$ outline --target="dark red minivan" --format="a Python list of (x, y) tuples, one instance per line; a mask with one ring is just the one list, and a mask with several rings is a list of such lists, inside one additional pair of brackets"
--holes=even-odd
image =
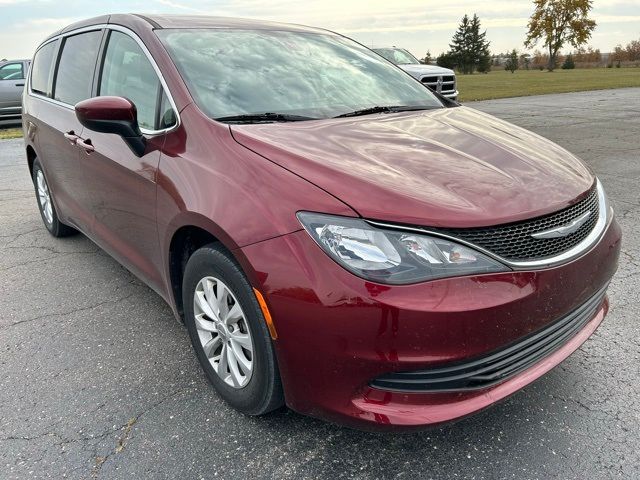
[(26, 154), (44, 224), (54, 237), (81, 231), (154, 289), (186, 325), (200, 363), (219, 395), (240, 411), (257, 416), (285, 404), (299, 412), (364, 428), (409, 429), (450, 421), (483, 409), (535, 380), (575, 351), (595, 331), (607, 312), (606, 288), (616, 269), (622, 235), (601, 183), (579, 159), (560, 147), (532, 133), (434, 94), (425, 86), (364, 46), (333, 32), (300, 26), (210, 17), (111, 15), (76, 23), (50, 36), (36, 51), (24, 96)]

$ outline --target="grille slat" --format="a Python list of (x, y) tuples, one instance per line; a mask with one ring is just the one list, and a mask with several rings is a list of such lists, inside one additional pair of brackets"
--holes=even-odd
[(561, 347), (580, 331), (593, 317), (604, 300), (607, 286), (605, 286), (575, 310), (543, 329), (526, 337), (510, 346), (479, 358), (429, 370), (391, 373), (377, 378), (371, 382), (371, 386), (379, 389), (411, 392), (427, 392), (469, 390), (486, 388), (504, 381), (534, 365)]
[[(560, 254), (572, 248), (586, 238), (596, 225), (599, 216), (598, 193), (595, 186), (585, 199), (569, 207), (548, 215), (520, 222), (489, 227), (462, 229), (433, 229), (436, 231), (465, 240), (510, 261), (523, 261), (540, 260)], [(544, 239), (535, 239), (532, 234), (569, 224), (573, 220), (588, 212), (592, 212), (586, 222), (576, 231), (564, 237)]]

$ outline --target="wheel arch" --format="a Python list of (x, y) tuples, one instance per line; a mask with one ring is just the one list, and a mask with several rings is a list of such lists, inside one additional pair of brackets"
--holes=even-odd
[(222, 246), (236, 262), (247, 278), (251, 285), (255, 285), (255, 275), (249, 263), (238, 246), (225, 231), (209, 219), (199, 214), (186, 212), (178, 219), (174, 220), (167, 236), (166, 246), (166, 261), (168, 288), (173, 301), (175, 312), (180, 319), (184, 321), (184, 305), (182, 295), (182, 285), (186, 264), (191, 255), (200, 248), (211, 243), (216, 243)]
[(33, 176), (33, 167), (35, 160), (37, 156), (36, 152), (32, 145), (27, 145), (26, 148), (26, 153), (30, 175), (32, 178)]

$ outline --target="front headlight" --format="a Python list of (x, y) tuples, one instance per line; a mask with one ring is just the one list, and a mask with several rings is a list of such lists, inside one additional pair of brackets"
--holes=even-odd
[(360, 219), (305, 212), (299, 212), (297, 216), (304, 228), (324, 251), (339, 264), (356, 275), (365, 279), (384, 284), (407, 284), (447, 277), (508, 271), (508, 267), (477, 251), (447, 239), (415, 233), (383, 229), (375, 227)]

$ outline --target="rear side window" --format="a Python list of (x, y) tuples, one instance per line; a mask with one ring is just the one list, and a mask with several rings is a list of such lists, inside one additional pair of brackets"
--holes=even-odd
[(151, 63), (135, 40), (129, 36), (117, 31), (111, 31), (104, 61), (99, 90), (99, 95), (106, 95), (126, 97), (136, 105), (139, 127), (151, 130), (155, 129), (159, 122), (157, 115), (157, 108), (161, 93), (161, 85), (158, 77)]
[(52, 67), (54, 60), (54, 56), (58, 42), (58, 40), (46, 44), (39, 49), (36, 53), (33, 60), (31, 75), (31, 87), (32, 91), (45, 95), (49, 94), (50, 77), (52, 72)]
[(64, 41), (56, 75), (54, 94), (55, 99), (71, 105), (91, 97), (92, 81), (102, 35), (102, 31), (98, 30), (67, 37)]
[(6, 64), (0, 67), (0, 80), (15, 80), (24, 79), (23, 65), (20, 61), (19, 63), (12, 63)]

